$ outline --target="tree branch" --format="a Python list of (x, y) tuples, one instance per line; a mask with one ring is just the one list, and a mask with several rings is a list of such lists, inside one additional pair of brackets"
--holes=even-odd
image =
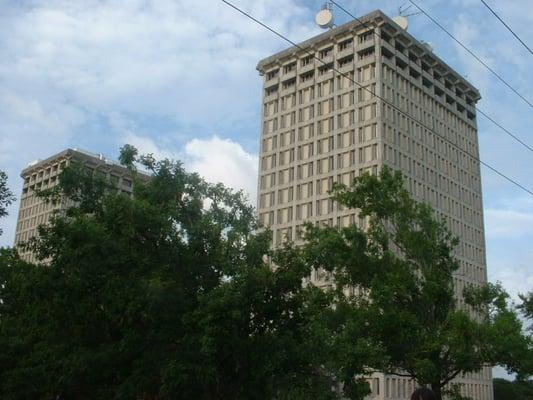
[(452, 380), (460, 373), (461, 373), (461, 370), (457, 370), (454, 372), (442, 381), (441, 382), (441, 387), (445, 386), (446, 384)]
[(416, 376), (415, 374), (407, 373), (389, 372), (388, 373), (388, 374), (403, 377), (408, 377), (416, 380)]

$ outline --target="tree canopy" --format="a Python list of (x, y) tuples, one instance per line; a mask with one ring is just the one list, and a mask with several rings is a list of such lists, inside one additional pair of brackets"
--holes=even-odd
[[(522, 324), (501, 286), (488, 284), (468, 286), (460, 304), (454, 292), (454, 276), (460, 267), (454, 252), (458, 241), (427, 205), (414, 201), (405, 189), (402, 176), (384, 167), (378, 176), (361, 175), (351, 187), (336, 185), (332, 195), (343, 207), (357, 209), (367, 226), (331, 227), (307, 224), (304, 244), (297, 246), (290, 242), (271, 250), (271, 232), (257, 225), (254, 211), (241, 192), (207, 183), (195, 174), (187, 173), (179, 162), (156, 160), (150, 155), (140, 155), (132, 145), (123, 147), (120, 160), (134, 175), (134, 196), (125, 195), (99, 175), (74, 165), (62, 171), (57, 188), (39, 194), (50, 201), (66, 198), (74, 205), (64, 215), (58, 214), (39, 228), (39, 236), (27, 243), (39, 258), (37, 265), (24, 262), (12, 248), (0, 251), (0, 395), (6, 399), (206, 399), (361, 399), (370, 392), (364, 376), (376, 371), (411, 377), (421, 385), (431, 385), (440, 400), (448, 383), (462, 373), (478, 371), (482, 366), (500, 364), (523, 378), (531, 374), (531, 337), (522, 333)], [(312, 268), (323, 269), (331, 276), (332, 290), (321, 290), (310, 282)], [(142, 179), (136, 167), (150, 171), (151, 179)]]
[[(187, 173), (179, 163), (138, 155), (135, 148), (126, 146), (120, 158), (134, 175), (138, 164), (152, 173), (150, 180), (135, 178), (133, 197), (118, 192), (109, 182), (74, 165), (61, 173), (59, 187), (40, 195), (53, 202), (61, 194), (74, 204), (65, 215), (56, 215), (49, 223), (38, 228), (40, 235), (28, 244), (41, 260), (36, 266), (22, 261), (15, 251), (3, 251), (0, 260), (0, 390), (2, 399), (167, 399), (184, 398), (207, 399), (335, 399), (344, 391), (351, 399), (358, 399), (368, 392), (366, 382), (353, 376), (363, 373), (371, 353), (369, 345), (358, 350), (359, 359), (343, 374), (334, 355), (340, 355), (335, 332), (340, 323), (331, 304), (333, 297), (311, 285), (301, 285), (310, 272), (300, 249), (289, 244), (275, 251), (270, 250), (271, 233), (256, 226), (253, 208), (246, 203), (243, 194), (218, 185), (208, 184), (195, 174)], [(333, 393), (332, 385), (342, 389)]]
[(447, 384), (460, 374), (478, 371), (484, 366), (503, 365), (511, 372), (525, 371), (529, 367), (522, 362), (522, 357), (531, 352), (531, 342), (522, 332), (522, 326), (515, 310), (508, 305), (506, 292), (498, 285), (469, 285), (463, 296), (466, 305), (461, 306), (454, 292), (454, 275), (460, 267), (454, 252), (458, 239), (451, 234), (444, 221), (438, 221), (430, 206), (413, 200), (405, 188), (401, 174), (384, 167), (378, 176), (365, 174), (357, 178), (353, 186), (335, 185), (333, 192), (334, 199), (345, 207), (359, 210), (359, 216), (368, 221), (366, 229), (354, 225), (345, 228), (308, 226), (306, 251), (310, 265), (330, 272), (339, 292), (346, 293), (348, 287), (360, 288), (352, 294), (343, 297), (346, 308), (351, 309), (351, 314), (362, 316), (369, 337), (378, 342), (384, 354), (375, 365), (376, 370), (415, 379), (421, 385), (430, 385), (439, 400)]
[(499, 378), (495, 378), (493, 381), (494, 396), (494, 400), (529, 400), (533, 398), (533, 381), (513, 381), (513, 382), (503, 379)]
[[(7, 184), (7, 175), (4, 171), (0, 170), (0, 218), (7, 216), (7, 208), (15, 199)], [(0, 230), (0, 235), (3, 233), (1, 228)]]

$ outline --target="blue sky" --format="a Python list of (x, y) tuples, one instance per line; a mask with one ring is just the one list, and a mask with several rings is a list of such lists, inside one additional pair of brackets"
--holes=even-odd
[[(261, 80), (255, 69), (258, 60), (286, 47), (286, 43), (216, 0), (183, 1), (179, 0), (50, 0), (14, 1), (0, 0), (0, 168), (8, 172), (12, 189), (18, 195), (21, 189), (20, 171), (30, 161), (48, 156), (67, 147), (78, 147), (116, 158), (121, 144), (131, 143), (156, 155), (182, 159), (189, 169), (197, 171), (209, 179), (247, 190), (255, 198), (260, 121)], [(489, 280), (501, 280), (512, 294), (533, 289), (533, 198), (484, 168), (482, 168)], [(533, 58), (489, 12), (478, 0), (417, 1), (515, 87), (531, 99)], [(499, 82), (421, 14), (410, 18), (409, 30), (415, 37), (432, 43), (435, 53), (479, 88), (483, 98), (478, 106), (527, 142), (533, 145), (533, 120), (531, 109)], [(320, 32), (312, 21), (323, 1), (281, 0), (233, 0), (236, 4), (298, 42)], [(529, 188), (533, 188), (532, 153), (520, 146), (480, 116), (478, 120), (481, 158)], [(529, 0), (493, 1), (489, 2), (529, 45), (533, 44), (533, 9)], [(402, 2), (394, 0), (338, 0), (356, 16), (379, 8), (393, 17)], [(5, 232), (0, 239), (0, 245), (12, 245), (17, 205), (13, 205), (10, 217), (0, 222)], [(338, 24), (348, 20), (341, 10), (334, 10)]]

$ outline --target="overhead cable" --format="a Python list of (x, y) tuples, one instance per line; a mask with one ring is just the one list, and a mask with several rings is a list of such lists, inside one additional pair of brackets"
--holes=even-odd
[(533, 54), (533, 52), (530, 48), (513, 30), (487, 3), (483, 0), (480, 0), (491, 13), (506, 27), (521, 44), (528, 50), (530, 54)]
[(510, 84), (499, 74), (492, 68), (482, 59), (465, 45), (450, 32), (432, 16), (422, 8), (413, 0), (408, 0), (416, 7), (451, 38), (472, 56), (482, 65), (489, 71), (499, 80), (519, 97), (527, 104), (531, 107), (533, 107), (533, 104), (529, 100)]

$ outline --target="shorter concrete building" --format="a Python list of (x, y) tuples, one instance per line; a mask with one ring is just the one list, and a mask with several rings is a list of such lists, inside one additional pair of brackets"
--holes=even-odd
[(77, 149), (67, 149), (44, 160), (38, 160), (30, 163), (21, 173), (24, 182), (20, 200), (15, 239), (15, 245), (23, 259), (30, 262), (36, 261), (36, 255), (20, 245), (38, 234), (38, 226), (47, 223), (53, 214), (64, 212), (71, 204), (67, 199), (62, 197), (60, 201), (55, 204), (45, 201), (37, 196), (37, 191), (52, 188), (58, 184), (58, 178), (61, 171), (75, 160), (82, 165), (89, 171), (109, 179), (119, 190), (128, 195), (132, 195), (133, 189), (133, 180), (129, 170), (116, 162), (106, 158), (101, 154), (95, 154)]

